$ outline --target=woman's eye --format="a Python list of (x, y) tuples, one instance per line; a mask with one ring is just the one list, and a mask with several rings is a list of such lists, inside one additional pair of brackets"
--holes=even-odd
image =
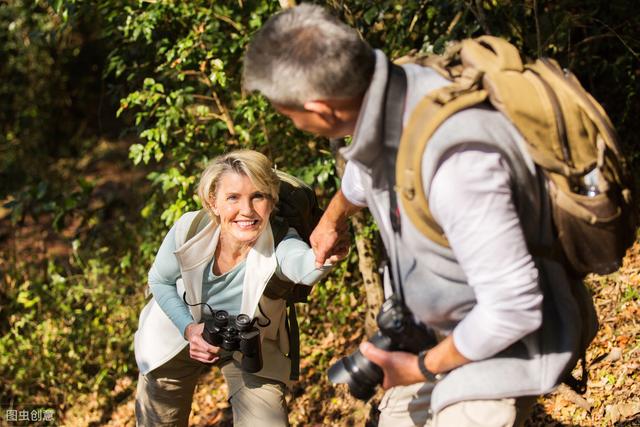
[(257, 193), (253, 195), (253, 198), (256, 199), (260, 200), (265, 198), (265, 195), (261, 193)]
[(237, 200), (238, 197), (235, 195), (229, 195), (227, 198), (228, 201), (233, 201)]

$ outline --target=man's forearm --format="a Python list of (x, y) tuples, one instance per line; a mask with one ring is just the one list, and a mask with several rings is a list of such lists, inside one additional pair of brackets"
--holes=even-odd
[(337, 226), (334, 228), (343, 228), (339, 226), (346, 226), (349, 217), (363, 208), (350, 202), (339, 189), (330, 202), (321, 220), (327, 224), (331, 224)]
[(450, 335), (428, 352), (425, 358), (425, 365), (427, 369), (435, 374), (444, 373), (450, 371), (471, 361), (459, 352), (456, 346), (452, 335)]

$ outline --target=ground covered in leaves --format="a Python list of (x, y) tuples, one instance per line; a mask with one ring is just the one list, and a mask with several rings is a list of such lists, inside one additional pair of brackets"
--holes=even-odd
[[(590, 277), (586, 284), (592, 289), (601, 324), (600, 329), (587, 354), (589, 382), (587, 391), (582, 397), (563, 385), (555, 393), (540, 397), (527, 426), (640, 426), (640, 247), (637, 243), (629, 253), (622, 268), (612, 275)], [(326, 324), (324, 330), (330, 331), (313, 337), (306, 336), (302, 339), (315, 345), (303, 347), (302, 380), (289, 398), (290, 421), (293, 426), (374, 426), (376, 418), (375, 405), (365, 404), (350, 397), (342, 387), (337, 388), (328, 383), (324, 370), (327, 365), (322, 356), (328, 352), (333, 355), (332, 360), (351, 352), (362, 339), (360, 319), (355, 314), (339, 333), (332, 332), (332, 325)], [(213, 371), (200, 382), (194, 401), (190, 425), (202, 427), (232, 425), (231, 411), (226, 400), (226, 386), (219, 373)], [(107, 425), (114, 426), (134, 425), (132, 396), (113, 412)]]

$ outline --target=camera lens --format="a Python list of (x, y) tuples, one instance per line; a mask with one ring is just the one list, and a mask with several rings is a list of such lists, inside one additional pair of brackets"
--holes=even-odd
[(334, 383), (343, 383), (348, 385), (350, 393), (355, 397), (366, 402), (375, 394), (375, 387), (383, 381), (383, 372), (378, 366), (368, 360), (358, 350), (355, 353), (348, 357), (342, 359), (331, 367), (328, 372), (329, 379)]
[[(361, 352), (358, 350), (351, 355), (345, 357), (329, 368), (328, 375), (330, 381), (337, 384), (347, 384), (350, 392), (353, 396), (364, 401), (369, 400), (375, 393), (375, 387), (383, 381), (383, 371), (376, 365), (363, 356)], [(377, 347), (386, 350), (391, 346), (391, 340), (378, 331), (369, 341)]]
[[(437, 344), (436, 336), (432, 330), (414, 320), (411, 313), (401, 300), (393, 296), (385, 301), (376, 319), (380, 330), (370, 338), (369, 342), (378, 348), (386, 351), (399, 350), (417, 354), (422, 350), (432, 347)], [(375, 387), (383, 381), (384, 374), (380, 367), (371, 362), (358, 350), (351, 355), (345, 357), (330, 367), (328, 374), (330, 381), (339, 384), (347, 384), (350, 392), (354, 397), (365, 401), (372, 397), (375, 392)]]

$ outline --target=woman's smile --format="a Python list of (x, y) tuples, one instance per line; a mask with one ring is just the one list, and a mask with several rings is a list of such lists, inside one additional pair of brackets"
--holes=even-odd
[(235, 221), (235, 222), (240, 228), (245, 229), (250, 228), (256, 225), (260, 221), (256, 220), (238, 220), (240, 221)]
[(233, 247), (240, 247), (248, 245), (253, 245), (267, 225), (274, 205), (270, 197), (258, 190), (254, 184), (248, 176), (234, 172), (224, 173), (220, 179), (212, 206), (215, 214), (219, 217), (222, 241), (229, 244)]

